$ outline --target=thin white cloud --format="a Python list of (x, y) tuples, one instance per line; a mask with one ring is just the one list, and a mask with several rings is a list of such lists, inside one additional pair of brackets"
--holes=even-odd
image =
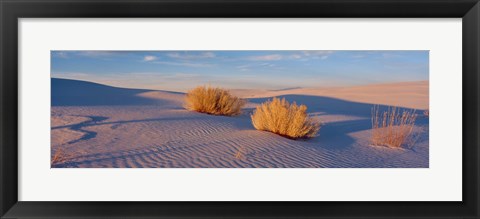
[(51, 75), (53, 77), (63, 78), (66, 77), (87, 77), (91, 75), (93, 74), (91, 74), (80, 72), (52, 72)]
[(256, 63), (242, 65), (236, 66), (235, 67), (241, 71), (249, 71), (253, 68), (263, 68), (274, 67), (277, 65), (266, 62), (262, 63), (254, 62)]
[(86, 51), (79, 51), (81, 50), (75, 51), (66, 50), (64, 51), (53, 51), (52, 54), (53, 56), (66, 59), (69, 58), (73, 58), (76, 56), (86, 57), (91, 58), (95, 58), (108, 59), (112, 57), (113, 56), (118, 56), (123, 54), (127, 54), (123, 51), (98, 51), (94, 50)]
[(148, 55), (144, 57), (143, 61), (147, 62), (157, 60), (157, 57), (155, 56)]
[(195, 67), (209, 67), (214, 66), (213, 64), (205, 63), (200, 63), (182, 62), (177, 62), (159, 61), (153, 61), (152, 63), (158, 64), (169, 65), (178, 66)]
[(92, 57), (107, 57), (121, 54), (123, 52), (119, 51), (76, 51), (76, 55), (77, 54), (81, 56)]
[(244, 68), (248, 68), (252, 66), (253, 65), (238, 65), (240, 66), (236, 66), (236, 68), (243, 69)]
[(253, 56), (246, 58), (253, 61), (273, 61), (282, 60), (284, 57), (282, 55), (276, 54), (270, 54), (272, 55), (257, 56)]
[(302, 51), (303, 56), (308, 58), (319, 59), (327, 59), (330, 55), (334, 53), (334, 51), (324, 50), (326, 51), (313, 51), (307, 50), (309, 51)]
[(385, 52), (386, 53), (382, 53), (382, 57), (386, 59), (393, 58), (397, 58), (402, 57), (401, 55), (397, 53), (393, 53)]
[(298, 54), (292, 54), (294, 55), (290, 55), (289, 58), (294, 59), (298, 59), (302, 58), (302, 55)]
[(366, 57), (366, 55), (364, 54), (355, 54), (357, 55), (353, 55), (352, 58), (358, 59)]
[(203, 54), (202, 52), (202, 57), (205, 58), (212, 58), (217, 56), (212, 52), (204, 52)]
[(168, 53), (167, 56), (171, 58), (182, 59), (199, 59), (212, 58), (216, 57), (215, 53), (211, 52), (194, 53), (180, 52), (171, 52), (173, 53)]
[(248, 60), (255, 61), (274, 61), (285, 60), (300, 59), (304, 60), (313, 59), (327, 59), (330, 55), (334, 53), (334, 51), (301, 51), (301, 52), (286, 56), (285, 56), (278, 54), (274, 54), (259, 56), (252, 56), (247, 58)]
[(60, 51), (53, 51), (52, 54), (53, 56), (66, 59), (67, 58), (69, 58), (68, 54), (66, 52)]

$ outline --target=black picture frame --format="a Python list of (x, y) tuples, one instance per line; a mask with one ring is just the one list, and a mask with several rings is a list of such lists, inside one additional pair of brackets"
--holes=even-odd
[[(1, 68), (0, 81), (1, 85), (0, 146), (0, 217), (5, 218), (163, 218), (188, 218), (192, 217), (213, 218), (371, 218), (479, 218), (479, 128), (479, 57), (480, 6), (477, 0), (220, 0), (120, 0), (116, 1), (102, 0), (98, 1), (88, 0), (0, 0), (1, 30), (0, 48), (1, 54), (0, 64)], [(463, 50), (463, 91), (463, 194), (463, 201), (459, 202), (34, 202), (18, 201), (18, 34), (18, 18), (72, 18), (114, 18), (159, 17), (222, 18), (235, 17), (276, 18), (316, 17), (381, 18), (462, 18)]]

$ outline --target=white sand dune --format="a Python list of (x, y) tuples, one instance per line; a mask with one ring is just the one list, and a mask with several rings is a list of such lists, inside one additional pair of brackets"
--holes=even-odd
[(419, 109), (429, 109), (429, 85), (428, 81), (416, 81), (414, 82), (407, 82), (383, 84), (375, 84), (363, 86), (343, 87), (319, 88), (299, 88), (274, 91), (262, 90), (233, 90), (233, 93), (244, 98), (254, 98), (269, 97), (285, 95), (297, 95), (320, 96), (335, 98), (356, 102), (396, 106)]
[[(415, 126), (416, 142), (414, 147), (397, 149), (369, 146), (371, 127), (370, 115), (372, 104), (394, 105), (418, 109), (428, 109), (428, 82), (413, 82), (384, 85), (373, 85), (360, 87), (312, 89), (300, 88), (272, 91), (234, 90), (235, 93), (249, 99), (249, 104), (242, 115), (235, 117), (214, 116), (187, 111), (182, 106), (184, 93), (115, 88), (87, 82), (61, 79), (52, 79), (52, 155), (61, 148), (62, 160), (51, 165), (56, 168), (71, 167), (113, 168), (120, 167), (169, 168), (224, 168), (239, 167), (314, 168), (318, 167), (341, 168), (367, 167), (371, 168), (394, 167), (428, 167), (428, 118), (419, 117)], [(308, 106), (310, 114), (321, 120), (323, 124), (318, 137), (307, 140), (291, 140), (271, 133), (255, 130), (251, 124), (250, 115), (254, 107), (273, 96), (279, 96)]]

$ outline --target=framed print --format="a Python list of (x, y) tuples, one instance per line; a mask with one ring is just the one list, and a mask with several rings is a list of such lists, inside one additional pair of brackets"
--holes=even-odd
[(43, 1), (2, 1), (1, 118), (1, 218), (81, 218), (85, 217), (112, 218), (246, 217), (327, 218), (430, 218), (434, 217), (477, 218), (478, 214), (478, 122), (479, 6), (477, 1), (321, 1), (162, 1), (91, 1), (87, 0)]

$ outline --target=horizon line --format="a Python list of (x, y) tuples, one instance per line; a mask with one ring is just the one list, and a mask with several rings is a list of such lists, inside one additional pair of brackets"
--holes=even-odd
[[(241, 88), (230, 88), (223, 86), (212, 86), (215, 87), (225, 88), (231, 90), (255, 90), (278, 91), (285, 90), (308, 89), (331, 88), (346, 88), (359, 87), (376, 85), (380, 85), (399, 84), (404, 83), (425, 82), (429, 82), (429, 80), (415, 80), (413, 81), (404, 81), (394, 82), (376, 83), (372, 83), (359, 85), (343, 86), (339, 85), (339, 86), (329, 86), (307, 87), (302, 87), (298, 86), (288, 87), (277, 89), (263, 89)], [(134, 87), (123, 87), (95, 81), (92, 81), (76, 79), (57, 77), (49, 77), (52, 79), (61, 79), (66, 80), (86, 82), (115, 88), (126, 89), (146, 90), (149, 91), (162, 91), (182, 93), (187, 93), (183, 91), (179, 91), (160, 89), (142, 88)], [(196, 87), (201, 86), (209, 86), (209, 84), (204, 84), (196, 86)], [(194, 89), (195, 87), (186, 90)]]

